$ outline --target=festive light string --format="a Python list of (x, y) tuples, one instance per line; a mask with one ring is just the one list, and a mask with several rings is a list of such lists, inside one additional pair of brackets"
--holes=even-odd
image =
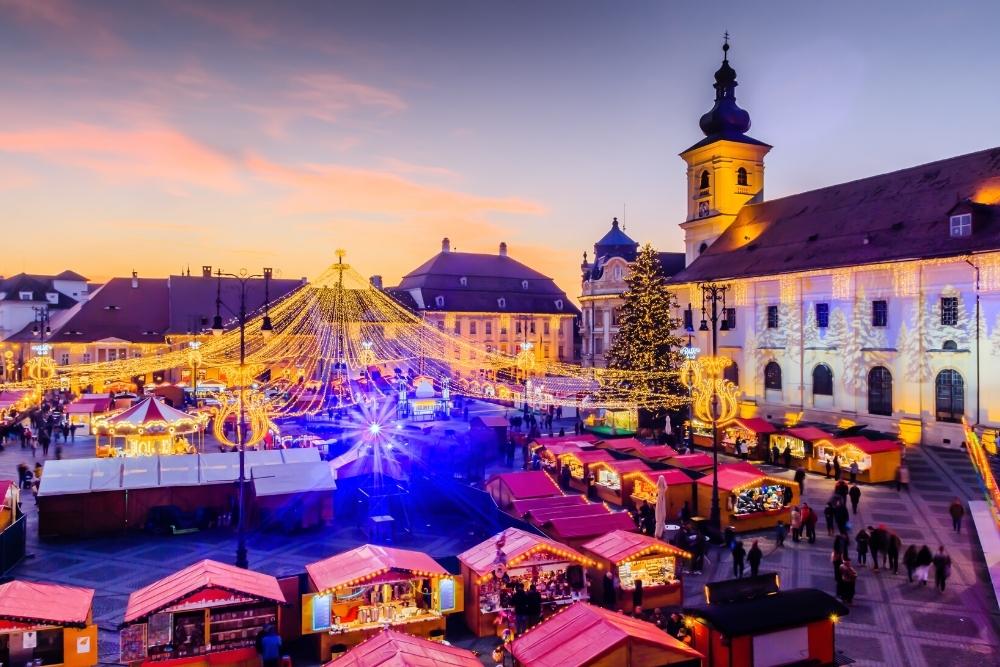
[[(513, 354), (483, 350), (477, 342), (445, 331), (412, 312), (347, 265), (338, 262), (327, 269), (316, 279), (268, 306), (274, 334), (266, 337), (261, 331), (262, 311), (249, 318), (246, 329), (246, 364), (239, 368), (240, 334), (237, 327), (203, 341), (197, 349), (158, 349), (152, 354), (112, 361), (60, 366), (32, 382), (5, 384), (4, 390), (39, 385), (49, 388), (122, 381), (171, 369), (216, 368), (225, 377), (230, 390), (253, 388), (247, 411), (258, 420), (314, 414), (335, 405), (350, 405), (365, 399), (364, 385), (373, 399), (397, 390), (404, 384), (407, 370), (426, 375), (439, 387), (448, 382), (454, 392), (485, 399), (528, 400), (534, 403), (590, 408), (627, 409), (676, 405), (679, 397), (654, 388), (677, 373), (589, 368), (542, 358), (527, 344)], [(368, 370), (373, 366), (388, 374), (379, 386)]]

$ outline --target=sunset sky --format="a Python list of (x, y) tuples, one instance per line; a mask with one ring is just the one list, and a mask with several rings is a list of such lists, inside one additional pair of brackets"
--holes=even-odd
[(94, 278), (129, 274), (164, 275), (208, 263), (229, 270), (274, 266), (283, 277), (311, 276), (331, 261), (338, 246), (364, 274), (381, 273), (389, 284), (439, 250), (443, 235), (459, 250), (492, 252), (505, 240), (513, 256), (552, 276), (574, 297), (578, 292), (580, 257), (624, 210), (628, 234), (664, 250), (682, 250), (679, 224), (684, 212), (684, 166), (677, 153), (701, 138), (697, 118), (710, 107), (723, 30), (733, 34), (731, 61), (739, 75), (738, 101), (753, 117), (752, 135), (776, 146), (766, 160), (769, 198), (998, 145), (1000, 51), (995, 47), (1000, 2), (802, 2), (460, 1), (269, 2), (0, 0), (0, 210), (4, 250), (0, 274), (75, 270)]

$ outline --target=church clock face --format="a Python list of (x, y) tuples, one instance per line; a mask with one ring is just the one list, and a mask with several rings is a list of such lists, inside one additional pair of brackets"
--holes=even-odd
[(706, 217), (709, 212), (709, 206), (707, 201), (701, 201), (698, 205), (698, 217)]

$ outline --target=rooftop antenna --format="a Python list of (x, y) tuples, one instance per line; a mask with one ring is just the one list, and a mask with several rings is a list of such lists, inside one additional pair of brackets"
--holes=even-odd
[(623, 210), (622, 223), (621, 227), (623, 232), (626, 230), (626, 204), (627, 203), (623, 202)]

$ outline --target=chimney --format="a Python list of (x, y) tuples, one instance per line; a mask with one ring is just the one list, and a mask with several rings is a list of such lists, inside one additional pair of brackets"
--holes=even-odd
[(372, 275), (370, 278), (370, 282), (372, 286), (379, 290), (383, 290), (383, 279), (381, 275)]
[(206, 278), (210, 278), (212, 274), (212, 265), (202, 265), (202, 277)]
[(131, 287), (134, 289), (137, 289), (139, 285), (138, 275), (136, 271), (132, 271)]
[(502, 257), (507, 257), (507, 245), (504, 241), (499, 244), (499, 255)]
[(449, 253), (450, 251), (450, 241), (446, 236), (442, 241), (442, 250), (440, 250), (444, 253)]

